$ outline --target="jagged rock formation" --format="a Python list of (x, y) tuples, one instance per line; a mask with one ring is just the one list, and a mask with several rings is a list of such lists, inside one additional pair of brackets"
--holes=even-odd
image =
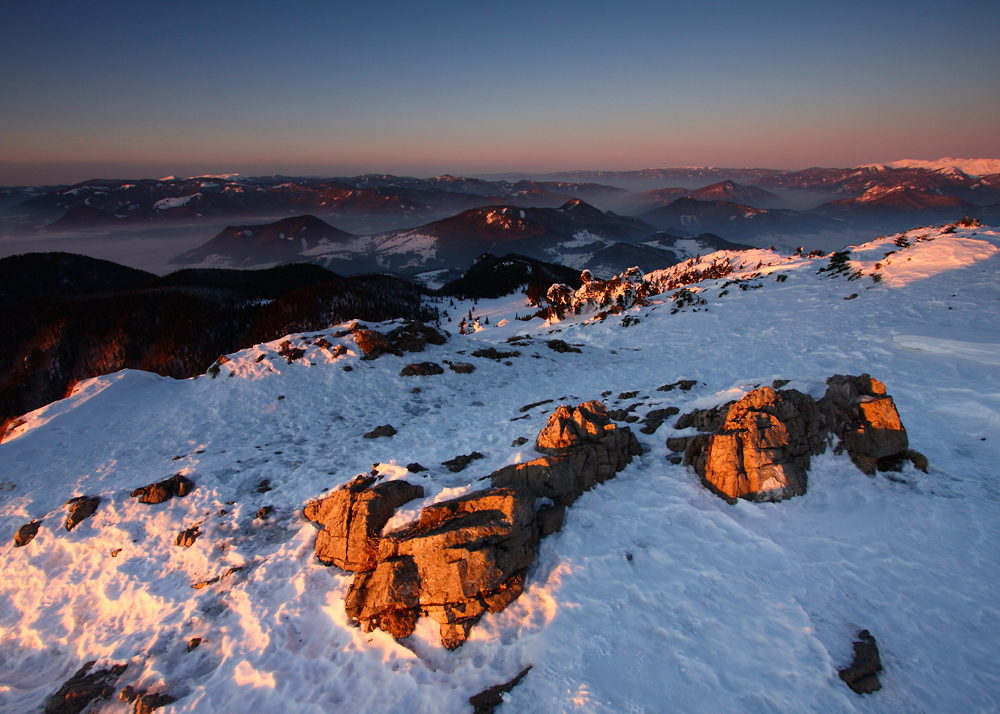
[(851, 666), (839, 671), (839, 676), (855, 693), (860, 694), (872, 693), (881, 689), (881, 684), (877, 673), (883, 669), (881, 664), (879, 652), (875, 638), (866, 630), (862, 630), (858, 636), (858, 640), (853, 643), (855, 658)]
[(351, 571), (367, 571), (375, 567), (378, 548), (379, 534), (397, 508), (413, 499), (423, 497), (423, 487), (402, 481), (391, 481), (372, 486), (377, 479), (372, 476), (359, 476), (342, 488), (335, 491), (325, 498), (308, 504), (304, 510), (304, 517), (323, 526), (316, 540), (316, 554), (320, 561)]
[(96, 664), (96, 660), (85, 663), (69, 680), (67, 680), (49, 700), (45, 708), (45, 714), (77, 714), (82, 711), (95, 699), (109, 699), (114, 692), (116, 680), (127, 670), (127, 664), (114, 665), (109, 668), (87, 673)]
[(822, 453), (825, 449), (825, 431), (822, 427), (822, 418), (814, 400), (809, 396), (793, 390), (777, 392), (768, 386), (754, 391), (722, 410), (714, 410), (713, 434), (709, 436), (696, 436), (687, 443), (685, 451), (686, 462), (692, 465), (709, 489), (733, 503), (738, 498), (762, 501), (780, 500), (805, 493), (811, 455)]
[(838, 437), (837, 454), (846, 449), (857, 466), (867, 474), (898, 467), (905, 457), (926, 470), (926, 458), (908, 449), (908, 440), (892, 399), (886, 394), (884, 385), (866, 374), (858, 376), (835, 375), (829, 379), (827, 393), (818, 402), (810, 396), (794, 390), (756, 389), (737, 401), (683, 415), (677, 420), (676, 429), (694, 427), (709, 434), (667, 439), (668, 448), (676, 452), (684, 451), (684, 463), (692, 466), (706, 487), (732, 503), (739, 498), (757, 501), (775, 501), (806, 493), (810, 457), (825, 452), (828, 434)]
[(72, 531), (80, 522), (93, 515), (100, 503), (100, 497), (95, 496), (93, 497), (80, 496), (69, 500), (66, 505), (70, 507), (70, 511), (65, 522), (65, 527), (67, 531)]
[[(552, 414), (537, 440), (536, 449), (548, 454), (527, 469), (515, 464), (492, 474), (493, 487), (422, 508), (418, 521), (378, 538), (394, 509), (423, 490), (400, 481), (371, 487), (374, 477), (360, 477), (323, 500), (306, 506), (305, 516), (324, 525), (315, 545), (320, 559), (357, 572), (344, 603), (347, 614), (368, 631), (379, 628), (399, 638), (410, 635), (419, 617), (429, 616), (440, 624), (442, 641), (449, 650), (463, 644), (471, 628), (487, 611), (498, 612), (519, 596), (539, 538), (561, 529), (565, 507), (585, 490), (615, 474), (642, 450), (628, 428), (620, 429), (609, 420), (602, 404), (593, 400), (572, 409), (563, 405)], [(535, 511), (535, 499), (537, 495), (552, 497), (559, 505)], [(478, 454), (461, 457), (467, 463)], [(384, 495), (386, 488), (399, 489)]]
[(472, 625), (487, 611), (499, 612), (520, 595), (528, 566), (533, 562), (538, 533), (535, 523), (534, 497), (520, 489), (501, 488), (480, 491), (424, 508), (417, 523), (385, 536), (379, 543), (378, 564), (374, 570), (358, 574), (346, 598), (346, 612), (368, 631), (378, 627), (400, 638), (411, 634), (420, 615), (428, 615), (440, 624), (443, 644), (451, 650), (464, 642)]
[(571, 505), (583, 492), (606, 480), (625, 467), (633, 457), (642, 453), (640, 445), (628, 427), (619, 427), (611, 421), (604, 406), (596, 401), (590, 401), (573, 408), (561, 405), (549, 416), (546, 426), (537, 437), (535, 449), (547, 456), (524, 463), (511, 465), (498, 470), (489, 477), (494, 487), (526, 488), (533, 496), (549, 498), (563, 506)]
[(623, 273), (606, 281), (595, 278), (588, 269), (581, 273), (581, 287), (575, 291), (567, 285), (563, 284), (552, 285), (546, 294), (545, 299), (548, 304), (547, 315), (548, 320), (561, 320), (567, 315), (590, 313), (599, 310), (604, 311), (603, 317), (610, 313), (617, 313), (643, 301), (646, 297), (657, 292), (652, 284), (646, 281), (641, 270), (637, 267), (632, 267)]
[(131, 493), (131, 497), (138, 498), (140, 503), (151, 504), (157, 504), (162, 503), (174, 497), (186, 497), (195, 487), (194, 482), (179, 473), (170, 478), (136, 489)]
[(15, 535), (14, 540), (14, 547), (24, 547), (34, 539), (42, 521), (34, 520), (29, 523), (21, 526)]
[(491, 346), (492, 347), (475, 350), (472, 354), (472, 357), (493, 359), (497, 361), (514, 357), (519, 357), (521, 353), (517, 350), (509, 351), (501, 351)]

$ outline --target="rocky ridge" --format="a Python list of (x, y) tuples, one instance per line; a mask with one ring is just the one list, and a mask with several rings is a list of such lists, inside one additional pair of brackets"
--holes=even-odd
[[(487, 612), (499, 612), (520, 595), (539, 539), (560, 529), (565, 508), (585, 491), (612, 477), (642, 451), (628, 427), (620, 428), (610, 420), (603, 405), (593, 400), (573, 408), (562, 405), (552, 412), (534, 447), (546, 455), (529, 463), (509, 466), (490, 474), (491, 487), (424, 507), (415, 522), (386, 534), (378, 535), (400, 505), (423, 496), (423, 487), (396, 480), (377, 484), (374, 476), (361, 476), (321, 500), (306, 505), (305, 517), (323, 525), (315, 545), (318, 560), (357, 573), (344, 602), (346, 613), (367, 631), (379, 628), (400, 639), (412, 633), (420, 616), (429, 616), (440, 625), (442, 643), (451, 650), (464, 643), (472, 626)], [(551, 498), (558, 507), (536, 510), (536, 498)]]

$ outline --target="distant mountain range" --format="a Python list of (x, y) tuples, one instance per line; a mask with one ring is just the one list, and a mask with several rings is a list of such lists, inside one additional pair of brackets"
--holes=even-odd
[(943, 160), (935, 162), (905, 161), (848, 168), (813, 168), (793, 172), (773, 169), (690, 167), (611, 172), (575, 171), (540, 177), (475, 178), (446, 175), (422, 178), (374, 174), (333, 178), (213, 176), (132, 180), (91, 180), (72, 186), (0, 188), (0, 229), (5, 235), (52, 236), (62, 250), (84, 236), (124, 234), (137, 243), (145, 231), (180, 226), (196, 239), (204, 229), (203, 246), (188, 240), (173, 264), (249, 268), (309, 260), (346, 275), (382, 270), (408, 276), (440, 271), (429, 284), (448, 278), (482, 253), (501, 250), (571, 266), (620, 272), (631, 255), (653, 269), (687, 252), (647, 241), (658, 230), (686, 240), (708, 233), (731, 244), (836, 249), (870, 236), (969, 216), (988, 222), (1000, 221), (1000, 172), (1000, 160)]

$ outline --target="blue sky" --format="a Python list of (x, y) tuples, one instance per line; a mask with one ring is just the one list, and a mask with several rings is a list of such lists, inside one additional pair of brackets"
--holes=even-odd
[(905, 158), (1000, 157), (1000, 3), (740, 3), (732, 2), (372, 3), (38, 3), (6, 7), (0, 41), (0, 183), (75, 181), (94, 176), (144, 176), (225, 172), (340, 174), (383, 172), (417, 174), (641, 168), (674, 165), (761, 166), (796, 169), (814, 165), (843, 166)]

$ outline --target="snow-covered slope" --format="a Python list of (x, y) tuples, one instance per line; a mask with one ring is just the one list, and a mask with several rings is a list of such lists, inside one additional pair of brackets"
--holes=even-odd
[[(448, 306), (451, 333), (470, 309), (483, 329), (418, 354), (361, 361), (354, 341), (332, 329), (287, 338), (305, 354), (289, 363), (277, 341), (235, 354), (212, 376), (178, 381), (130, 370), (80, 383), (70, 397), (30, 414), (0, 446), (0, 680), (0, 711), (35, 712), (84, 662), (129, 663), (104, 711), (127, 711), (116, 692), (125, 685), (168, 692), (178, 700), (162, 712), (469, 712), (468, 697), (533, 665), (499, 712), (993, 712), (1000, 700), (1000, 481), (1000, 231), (975, 226), (925, 229), (868, 243), (837, 259), (758, 251), (723, 251), (645, 276), (667, 291), (602, 321), (591, 311), (553, 324), (512, 319), (532, 311), (521, 296)], [(650, 409), (708, 407), (782, 378), (792, 387), (819, 396), (830, 374), (866, 372), (886, 383), (915, 447), (929, 458), (930, 468), (868, 477), (832, 451), (813, 459), (807, 494), (779, 503), (727, 503), (704, 489), (691, 469), (667, 462), (673, 419), (640, 440), (647, 451), (613, 479), (588, 492), (569, 509), (563, 530), (543, 540), (522, 595), (504, 611), (484, 617), (461, 648), (447, 652), (426, 620), (406, 642), (351, 627), (343, 606), (351, 574), (319, 565), (312, 550), (317, 530), (301, 516), (306, 502), (372, 468), (387, 478), (421, 483), (429, 503), (482, 487), (478, 480), (503, 465), (535, 458), (532, 442), (554, 405), (597, 398), (641, 416)], [(881, 692), (860, 698), (836, 676), (852, 659), (851, 640), (864, 628), (878, 639), (884, 668)], [(158, 505), (139, 504), (131, 490), (177, 473), (196, 482), (193, 494)], [(425, 360), (473, 362), (475, 373), (399, 377), (403, 365)], [(97, 512), (69, 533), (62, 526), (69, 497), (101, 496)], [(520, 356), (498, 361), (470, 356), (479, 347), (503, 348), (517, 334)], [(22, 549), (9, 545), (18, 526), (43, 518), (37, 537)], [(476, 450), (486, 457), (453, 474), (440, 462)], [(198, 523), (202, 534), (189, 549), (174, 545), (177, 533)], [(363, 434), (387, 422), (399, 431), (392, 438), (362, 439)], [(581, 353), (557, 353), (545, 344), (555, 337), (577, 346)], [(691, 391), (656, 391), (683, 378), (698, 381)], [(414, 517), (417, 501), (388, 526)], [(711, 271), (723, 276), (677, 289)], [(431, 469), (420, 475), (405, 470), (414, 461)], [(556, 400), (523, 412), (523, 404)]]

